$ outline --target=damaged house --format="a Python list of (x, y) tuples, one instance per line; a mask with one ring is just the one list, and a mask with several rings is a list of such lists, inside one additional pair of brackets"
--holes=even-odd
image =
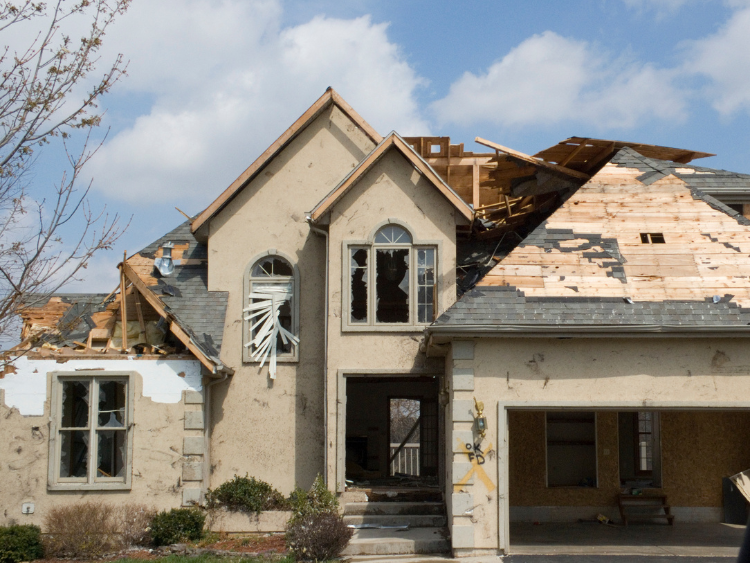
[[(162, 509), (202, 502), (206, 490), (245, 473), (266, 481), (286, 494), (322, 474), (329, 488), (339, 494), (347, 521), (359, 527), (349, 553), (375, 553), (386, 542), (393, 553), (451, 551), (457, 556), (506, 553), (513, 548), (512, 522), (572, 521), (601, 513), (617, 520), (630, 509), (621, 494), (643, 489), (660, 503), (654, 514), (669, 523), (723, 521), (722, 479), (750, 468), (750, 219), (750, 176), (694, 165), (705, 153), (658, 146), (575, 137), (530, 156), (479, 138), (485, 152), (471, 152), (443, 137), (381, 136), (330, 88), (206, 209), (118, 265), (122, 282), (110, 295), (58, 295), (24, 311), (22, 339), (0, 379), (0, 505), (2, 522), (42, 523), (45, 510), (84, 498), (146, 503)], [(379, 524), (410, 526), (409, 531), (387, 543)]]

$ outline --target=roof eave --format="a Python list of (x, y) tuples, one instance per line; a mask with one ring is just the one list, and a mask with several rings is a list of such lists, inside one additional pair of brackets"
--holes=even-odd
[(480, 337), (512, 337), (516, 336), (531, 337), (582, 338), (631, 337), (640, 337), (647, 335), (666, 337), (715, 337), (719, 336), (738, 337), (750, 337), (750, 325), (705, 325), (701, 326), (689, 325), (554, 325), (532, 324), (511, 324), (507, 325), (433, 325), (424, 329), (427, 335), (441, 336)]

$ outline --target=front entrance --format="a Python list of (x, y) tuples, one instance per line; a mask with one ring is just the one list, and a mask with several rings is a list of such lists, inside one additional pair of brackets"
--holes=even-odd
[(438, 394), (438, 377), (351, 377), (346, 381), (346, 423), (345, 446), (346, 450), (345, 475), (347, 486), (386, 487), (398, 486), (405, 487), (438, 486), (439, 464), (439, 417)]

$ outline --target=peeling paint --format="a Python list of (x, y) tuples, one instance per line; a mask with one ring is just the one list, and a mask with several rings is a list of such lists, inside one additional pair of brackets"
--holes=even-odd
[(23, 416), (42, 416), (47, 395), (47, 373), (55, 371), (69, 371), (99, 369), (110, 371), (135, 371), (141, 375), (143, 383), (142, 395), (158, 403), (178, 403), (181, 399), (183, 391), (202, 391), (200, 362), (196, 360), (144, 360), (132, 358), (125, 360), (70, 360), (62, 364), (55, 360), (40, 360), (20, 357), (13, 361), (16, 373), (8, 373), (0, 381), (0, 388), (5, 391), (4, 401), (7, 407), (17, 409)]

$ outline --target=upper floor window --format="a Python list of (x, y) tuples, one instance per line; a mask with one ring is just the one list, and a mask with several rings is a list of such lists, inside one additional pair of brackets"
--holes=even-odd
[(297, 303), (298, 279), (297, 271), (287, 259), (279, 255), (274, 251), (269, 251), (253, 262), (246, 272), (245, 287), (246, 298), (243, 312), (244, 328), (244, 361), (260, 362), (262, 367), (268, 360), (270, 378), (275, 378), (277, 359), (282, 361), (297, 360), (298, 332), (298, 307)]
[(411, 235), (404, 227), (389, 223), (376, 233), (371, 244), (348, 246), (350, 293), (349, 324), (354, 326), (371, 325), (427, 324), (434, 320), (437, 308), (436, 267), (436, 246), (415, 244)]
[(54, 489), (98, 489), (130, 487), (131, 428), (132, 414), (132, 395), (129, 377), (109, 374), (98, 376), (55, 375), (52, 382), (53, 388), (52, 415), (54, 430), (50, 444), (49, 488)]

